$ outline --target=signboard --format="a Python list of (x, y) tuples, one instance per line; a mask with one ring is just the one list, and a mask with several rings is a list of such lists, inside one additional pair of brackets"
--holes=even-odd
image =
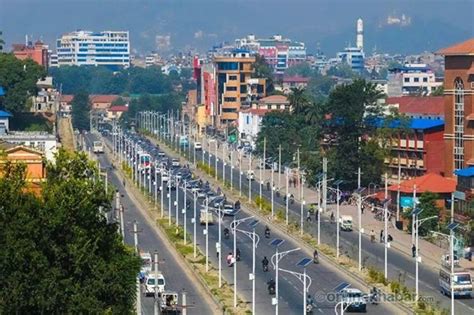
[(237, 141), (237, 137), (236, 134), (232, 134), (228, 136), (228, 142), (231, 143), (235, 143)]
[(454, 194), (454, 198), (456, 199), (465, 201), (466, 199), (466, 194), (463, 192), (459, 191), (455, 191)]
[[(400, 197), (400, 206), (403, 208), (413, 208), (413, 197), (403, 196), (405, 197)], [(419, 203), (418, 198), (416, 198), (416, 202)]]

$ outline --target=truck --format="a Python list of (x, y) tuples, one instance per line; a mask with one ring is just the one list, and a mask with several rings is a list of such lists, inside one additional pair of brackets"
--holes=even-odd
[(341, 215), (339, 220), (340, 228), (344, 231), (352, 231), (353, 228), (352, 224), (353, 220), (352, 216), (348, 215)]
[(160, 306), (161, 315), (162, 314), (181, 314), (180, 309), (178, 305), (178, 293), (173, 291), (165, 291), (161, 293)]
[(93, 152), (99, 154), (97, 153), (102, 153), (104, 152), (103, 143), (100, 141), (94, 141), (93, 144)]
[(211, 211), (206, 211), (205, 209), (201, 209), (200, 212), (200, 223), (201, 225), (205, 225), (207, 220), (207, 224), (214, 224), (214, 218)]

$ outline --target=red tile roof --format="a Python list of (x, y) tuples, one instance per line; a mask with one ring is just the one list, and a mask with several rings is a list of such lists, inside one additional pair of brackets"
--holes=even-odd
[[(434, 173), (428, 173), (426, 175), (402, 182), (400, 185), (400, 192), (405, 193), (413, 193), (413, 188), (416, 183), (416, 192), (419, 193), (427, 192), (440, 193), (453, 193), (456, 189), (456, 181), (452, 179), (445, 178), (438, 174)], [(398, 184), (387, 187), (389, 191), (398, 191)]]
[(288, 99), (286, 96), (282, 95), (272, 95), (263, 98), (259, 100), (259, 102), (264, 103), (268, 103), (272, 104), (276, 103), (280, 104), (284, 104), (288, 103)]
[(120, 97), (119, 95), (90, 95), (89, 98), (92, 104), (93, 103), (111, 103)]
[(474, 55), (474, 38), (471, 38), (465, 41), (446, 48), (440, 50), (436, 52), (437, 54), (442, 55), (449, 56), (470, 55)]
[(73, 101), (74, 97), (74, 95), (61, 95), (60, 100), (60, 102), (71, 103)]
[(289, 77), (284, 77), (283, 80), (284, 83), (307, 83), (311, 80), (310, 79), (305, 77), (299, 76), (287, 76)]
[(128, 111), (128, 106), (122, 105), (114, 105), (116, 106), (111, 106), (108, 110), (108, 111), (115, 112), (124, 112)]
[(407, 96), (403, 96), (401, 97), (390, 97), (386, 99), (386, 104), (390, 105), (394, 105), (398, 104), (400, 113), (409, 114), (431, 115), (435, 115), (444, 116), (444, 96), (415, 97)]

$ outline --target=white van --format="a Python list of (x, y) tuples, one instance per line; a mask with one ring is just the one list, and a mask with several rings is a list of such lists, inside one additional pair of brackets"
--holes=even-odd
[(352, 231), (353, 227), (353, 220), (352, 216), (348, 215), (341, 215), (339, 220), (340, 228), (344, 231)]
[(155, 292), (155, 282), (156, 284), (158, 293), (160, 293), (164, 292), (165, 288), (165, 279), (162, 273), (151, 272), (150, 271), (145, 278), (145, 296), (153, 296)]
[(195, 151), (202, 151), (202, 144), (200, 142), (196, 142), (195, 141), (194, 146)]

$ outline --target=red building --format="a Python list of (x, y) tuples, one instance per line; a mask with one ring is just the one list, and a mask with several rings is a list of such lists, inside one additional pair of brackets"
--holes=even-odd
[(406, 180), (432, 173), (443, 175), (444, 169), (444, 159), (442, 158), (444, 150), (444, 142), (443, 138), (444, 128), (444, 120), (440, 119), (426, 119), (412, 118), (407, 132), (401, 133), (391, 140), (390, 146), (392, 157), (385, 160), (389, 168), (389, 177), (392, 182), (398, 182), (398, 176), (400, 171), (400, 180)]
[(438, 51), (437, 53), (445, 56), (444, 92), (445, 118), (446, 124), (444, 133), (445, 145), (445, 150), (444, 155), (445, 161), (445, 176), (454, 177), (454, 171), (474, 166), (474, 103), (473, 99), (474, 89), (474, 37), (466, 41)]
[(13, 44), (13, 51), (12, 51), (16, 58), (21, 59), (19, 60), (31, 59), (40, 65), (41, 65), (47, 69), (49, 61), (48, 50), (48, 46), (44, 44), (40, 41), (34, 42), (34, 46), (31, 42), (27, 45), (21, 44)]

